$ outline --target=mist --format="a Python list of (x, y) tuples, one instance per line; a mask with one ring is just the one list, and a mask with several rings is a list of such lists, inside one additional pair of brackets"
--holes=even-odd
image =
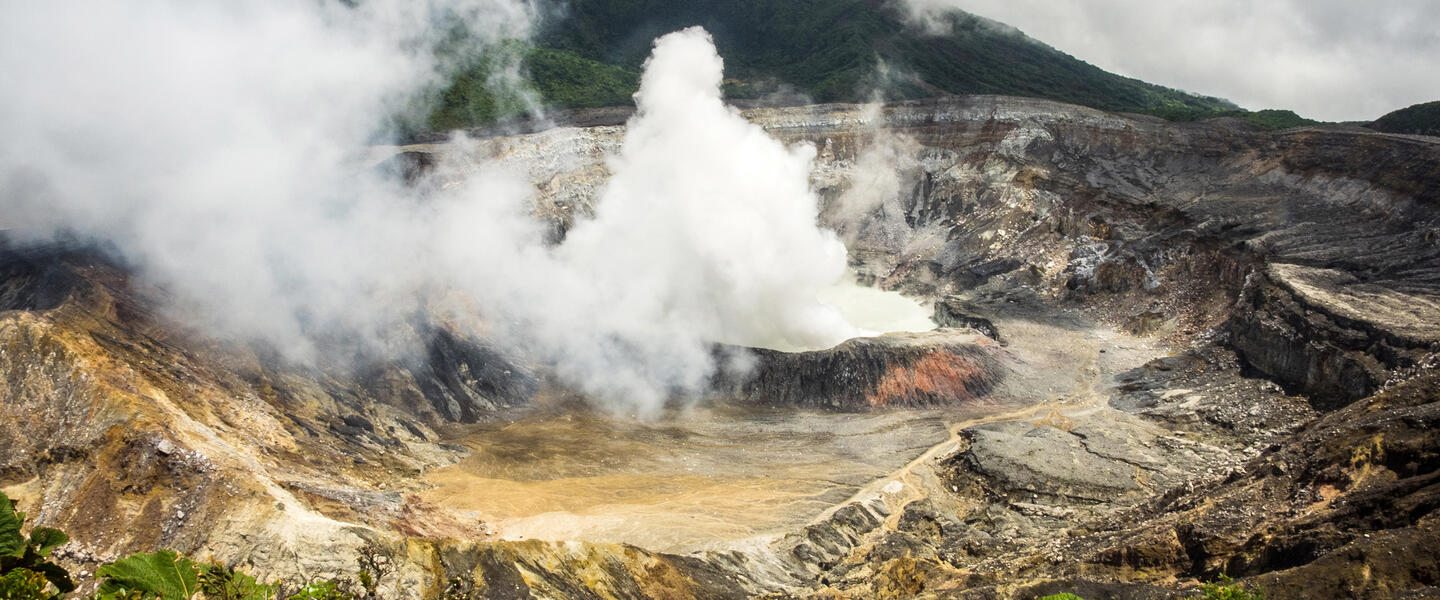
[[(416, 314), (437, 315), (552, 367), (563, 380), (616, 412), (653, 416), (669, 400), (698, 397), (717, 368), (713, 344), (823, 347), (863, 333), (815, 297), (845, 276), (845, 246), (815, 223), (819, 200), (807, 185), (815, 149), (782, 145), (722, 103), (720, 92), (723, 64), (708, 34), (696, 27), (660, 38), (646, 67), (634, 116), (593, 220), (578, 223), (562, 246), (547, 246), (544, 226), (528, 213), (534, 189), (522, 174), (465, 160), (469, 141), (458, 135), (440, 172), (460, 182), (444, 187), (410, 187), (368, 166), (367, 147), (386, 140), (386, 122), (444, 82), (451, 68), (431, 52), (437, 33), (464, 22), (477, 46), (529, 36), (543, 8), (523, 0), (328, 2), (190, 2), (151, 0), (117, 6), (75, 2), (9, 5), (0, 12), (0, 124), (10, 138), (0, 152), (0, 226), (21, 243), (76, 238), (110, 248), (168, 297), (165, 315), (211, 337), (266, 345), (297, 364), (332, 362), (336, 339), (377, 360), (417, 355)], [(495, 85), (522, 85), (523, 73), (510, 71)]]
[(433, 274), (419, 268), (426, 215), (416, 210), (405, 189), (360, 166), (366, 145), (382, 136), (387, 120), (445, 78), (447, 67), (428, 52), (438, 32), (463, 21), (478, 42), (528, 36), (536, 7), (518, 0), (431, 2), (376, 1), (350, 7), (340, 3), (269, 0), (241, 3), (148, 0), (121, 4), (66, 2), (8, 5), (0, 19), (1, 128), (10, 136), (0, 154), (1, 201), (15, 237), (38, 239), (64, 234), (114, 247), (149, 282), (170, 293), (169, 313), (215, 336), (264, 341), (295, 360), (314, 360), (318, 336), (357, 337), (378, 350), (412, 302), (414, 288)]

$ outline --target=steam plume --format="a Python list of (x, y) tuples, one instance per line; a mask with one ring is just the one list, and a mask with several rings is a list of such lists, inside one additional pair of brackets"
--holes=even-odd
[(363, 151), (397, 109), (442, 81), (447, 69), (430, 52), (433, 34), (461, 22), (482, 42), (528, 35), (538, 9), (523, 0), (373, 0), (353, 6), (341, 2), (140, 0), (122, 5), (65, 1), (6, 5), (0, 12), (0, 126), (9, 139), (0, 150), (0, 214), (12, 237), (40, 240), (64, 234), (94, 240), (113, 248), (174, 299), (168, 313), (214, 335), (267, 344), (302, 363), (325, 356), (330, 338), (358, 341), (374, 355), (395, 357), (416, 348), (399, 330), (437, 297), (463, 297), (493, 336), (553, 365), (568, 382), (626, 412), (651, 413), (670, 397), (698, 394), (714, 370), (710, 343), (825, 346), (860, 332), (814, 297), (845, 272), (845, 247), (815, 225), (817, 200), (806, 184), (815, 151), (807, 146), (787, 148), (722, 104), (719, 91), (722, 64), (707, 33), (693, 28), (659, 39), (638, 93), (639, 107), (593, 221), (579, 224), (563, 247), (546, 247), (542, 227), (525, 212), (533, 189), (523, 177), (487, 165), (467, 173), (462, 183), (425, 196), (364, 166)]
[(143, 276), (173, 294), (172, 312), (217, 335), (264, 341), (301, 361), (314, 358), (316, 336), (338, 332), (384, 347), (390, 326), (414, 308), (414, 288), (429, 277), (421, 261), (426, 220), (401, 187), (359, 167), (358, 157), (390, 117), (422, 91), (441, 82), (446, 70), (428, 51), (437, 33), (463, 22), (479, 42), (529, 35), (536, 8), (523, 0), (369, 1), (352, 6), (338, 1), (257, 0), (252, 2), (162, 0), (101, 4), (62, 0), (40, 3), (6, 3), (0, 11), (0, 124), (8, 139), (0, 151), (0, 208), (16, 235), (41, 238), (60, 233), (98, 240), (117, 249)]
[(653, 412), (669, 396), (701, 393), (714, 371), (711, 344), (717, 341), (768, 347), (826, 347), (865, 332), (849, 325), (837, 310), (816, 300), (820, 290), (840, 282), (846, 271), (845, 247), (833, 234), (817, 227), (818, 198), (807, 185), (815, 153), (812, 146), (786, 147), (721, 102), (722, 62), (708, 33), (697, 27), (660, 37), (647, 64), (637, 97), (639, 111), (627, 127), (622, 151), (609, 162), (613, 175), (602, 193), (594, 220), (578, 223), (558, 250), (538, 257), (528, 252), (531, 276), (484, 278), (508, 280), (510, 285), (486, 297), (485, 306), (499, 308), (522, 327), (500, 331), (512, 342), (549, 357), (561, 374), (595, 396), (620, 399), (639, 412)]

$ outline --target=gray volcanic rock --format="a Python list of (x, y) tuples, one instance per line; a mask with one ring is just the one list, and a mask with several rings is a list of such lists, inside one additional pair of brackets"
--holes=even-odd
[[(1100, 501), (1123, 495), (1132, 495), (1141, 489), (1135, 479), (1136, 470), (1124, 461), (1111, 459), (1088, 450), (1082, 437), (1055, 428), (1016, 422), (1005, 422), (973, 428), (964, 432), (972, 447), (963, 455), (970, 468), (989, 477), (1003, 494), (1062, 496), (1073, 499)], [(1159, 464), (1151, 457), (1146, 463)]]
[(444, 328), (434, 328), (430, 333), (426, 359), (410, 370), (422, 393), (444, 420), (459, 423), (473, 423), (490, 417), (502, 409), (525, 405), (539, 390), (540, 382), (532, 367), (506, 355), (485, 341), (461, 336)]
[(1235, 311), (1230, 328), (1234, 344), (1258, 370), (1296, 387), (1323, 407), (1336, 408), (1375, 392), (1389, 377), (1390, 369), (1412, 367), (1426, 356), (1440, 351), (1440, 303), (1413, 294), (1415, 284), (1367, 282), (1346, 271), (1274, 263), (1257, 275), (1240, 299), (1242, 310)]
[(1228, 459), (1227, 452), (1180, 438), (1153, 423), (1118, 411), (1104, 409), (1084, 415), (1054, 418), (1038, 422), (1006, 421), (967, 428), (960, 434), (969, 446), (946, 462), (953, 485), (979, 489), (992, 498), (1029, 504), (1028, 509), (1046, 516), (1070, 513), (1064, 509), (1057, 512), (1034, 509), (1037, 501), (1056, 506), (1106, 504), (1114, 505), (1133, 504), (1184, 479), (1188, 473), (1199, 469), (1212, 468)]
[(17, 310), (47, 310), (60, 306), (77, 283), (75, 275), (53, 258), (65, 250), (54, 247), (34, 247), (13, 249), (0, 237), (0, 311)]
[[(904, 219), (916, 236), (938, 226), (947, 240), (933, 255), (898, 256), (872, 265), (879, 280), (914, 290), (1033, 286), (1076, 302), (1107, 307), (1119, 322), (1133, 320), (1148, 329), (1175, 318), (1179, 329), (1201, 330), (1229, 318), (1237, 349), (1256, 368), (1332, 407), (1368, 395), (1393, 371), (1437, 350), (1434, 328), (1440, 314), (1440, 143), (1344, 130), (1307, 129), (1270, 133), (1223, 121), (1181, 125), (1117, 117), (1090, 110), (1008, 98), (969, 98), (936, 103), (887, 106), (883, 121), (920, 145), (910, 175), (915, 187), (902, 201)], [(865, 134), (844, 130), (843, 109), (816, 107), (811, 117), (773, 115), (772, 131), (831, 148), (838, 171), (856, 154)], [(1246, 289), (1238, 311), (1231, 303)], [(1246, 287), (1247, 273), (1261, 279)]]
[(973, 330), (998, 342), (1003, 342), (1000, 332), (993, 322), (988, 319), (968, 314), (971, 310), (962, 299), (952, 296), (936, 302), (933, 319), (936, 324), (943, 328), (961, 328)]

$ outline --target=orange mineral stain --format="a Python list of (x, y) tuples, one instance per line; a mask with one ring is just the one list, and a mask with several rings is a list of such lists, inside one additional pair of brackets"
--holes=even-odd
[(866, 399), (869, 406), (878, 407), (952, 404), (977, 398), (989, 384), (989, 372), (980, 360), (944, 351), (934, 351), (925, 354), (907, 365), (897, 365), (890, 368)]

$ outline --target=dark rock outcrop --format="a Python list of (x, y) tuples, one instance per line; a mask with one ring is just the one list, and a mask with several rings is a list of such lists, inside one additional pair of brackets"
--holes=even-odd
[(1257, 273), (1241, 298), (1230, 324), (1233, 343), (1254, 368), (1305, 393), (1320, 407), (1335, 409), (1371, 394), (1385, 382), (1392, 370), (1412, 367), (1427, 356), (1440, 351), (1440, 306), (1380, 282), (1366, 282), (1344, 271), (1274, 263), (1263, 273)]
[(0, 237), (0, 311), (11, 310), (31, 311), (54, 309), (64, 302), (77, 282), (75, 274), (63, 264), (62, 257), (73, 252), (61, 246), (53, 244), (13, 249)]
[(1440, 442), (1433, 433), (1440, 415), (1440, 377), (1432, 371), (1327, 415), (1246, 465), (1242, 472), (1168, 500), (1153, 517), (1124, 529), (1125, 533), (1103, 542), (1098, 557), (1129, 555), (1164, 538), (1184, 551), (1169, 566), (1200, 577), (1223, 573), (1254, 578), (1276, 597), (1310, 597), (1335, 594), (1358, 598), (1390, 598), (1403, 591), (1440, 590), (1440, 571), (1435, 568), (1440, 549), (1436, 535), (1440, 504)]
[(861, 410), (896, 407), (928, 407), (964, 404), (982, 398), (1005, 375), (997, 347), (993, 342), (955, 330), (939, 330), (934, 332), (909, 334), (889, 334), (879, 337), (854, 339), (827, 350), (793, 353), (759, 349), (753, 350), (756, 361), (754, 369), (738, 387), (739, 396), (748, 402), (766, 406), (816, 408), (835, 410)]
[(472, 423), (495, 414), (502, 409), (525, 405), (535, 394), (541, 385), (532, 367), (506, 356), (484, 341), (463, 337), (444, 328), (433, 328), (425, 359), (411, 371), (423, 394), (438, 413), (451, 422)]
[(970, 314), (970, 310), (962, 299), (951, 296), (936, 302), (933, 320), (940, 328), (960, 328), (973, 330), (998, 342), (1004, 342), (998, 329), (991, 320)]

